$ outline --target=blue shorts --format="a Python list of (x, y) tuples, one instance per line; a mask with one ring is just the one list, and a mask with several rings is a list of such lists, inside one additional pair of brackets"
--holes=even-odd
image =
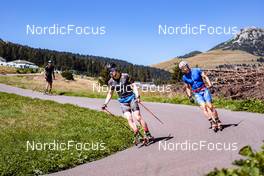
[(199, 91), (201, 92), (194, 93), (194, 94), (196, 101), (199, 105), (207, 103), (212, 103), (212, 97), (210, 92), (208, 88), (204, 88), (206, 89)]

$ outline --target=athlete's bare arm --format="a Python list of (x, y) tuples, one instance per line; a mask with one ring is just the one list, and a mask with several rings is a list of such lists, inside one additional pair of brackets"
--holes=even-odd
[(53, 78), (55, 81), (55, 73), (54, 69), (52, 73), (53, 74)]
[(135, 93), (136, 98), (140, 97), (139, 96), (138, 85), (137, 87), (136, 83), (132, 83), (131, 85), (131, 89), (132, 88), (134, 93)]
[(140, 94), (139, 96), (138, 85), (137, 87), (136, 83), (132, 83), (131, 85), (131, 89), (132, 88), (138, 102), (140, 102)]
[(107, 105), (111, 99), (114, 91), (110, 89), (109, 90), (106, 97), (104, 105)]
[(192, 95), (191, 86), (189, 84), (185, 84), (186, 92), (188, 97), (191, 97)]
[(206, 75), (203, 71), (201, 75), (202, 77), (205, 81), (208, 86), (208, 88), (212, 87), (212, 84), (210, 80), (207, 75)]

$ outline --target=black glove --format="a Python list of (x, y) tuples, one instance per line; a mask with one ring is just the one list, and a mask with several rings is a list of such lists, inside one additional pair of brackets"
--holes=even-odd
[(107, 106), (106, 104), (102, 104), (104, 105), (100, 108), (103, 110), (104, 110), (108, 107)]
[(195, 103), (195, 102), (192, 96), (191, 97), (190, 95), (189, 100), (191, 103)]
[(210, 88), (209, 86), (209, 90), (211, 94), (214, 94), (215, 93), (215, 89), (212, 85)]

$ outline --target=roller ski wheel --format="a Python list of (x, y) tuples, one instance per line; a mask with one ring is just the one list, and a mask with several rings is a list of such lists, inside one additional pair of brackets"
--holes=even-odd
[(151, 132), (146, 132), (144, 136), (142, 144), (146, 146), (153, 142), (155, 138), (149, 133)]
[(42, 94), (45, 95), (52, 96), (54, 94), (51, 92), (46, 92), (46, 91)]
[(221, 122), (218, 118), (214, 120), (213, 119), (209, 119), (210, 125), (211, 125), (209, 129), (212, 129), (215, 133), (219, 131), (222, 131), (223, 129)]
[(216, 133), (218, 130), (218, 125), (215, 123), (213, 123), (212, 126), (212, 130)]
[(218, 117), (217, 119), (216, 117), (215, 122), (216, 126), (217, 124), (217, 130), (222, 131), (223, 129), (223, 127), (221, 122)]
[(221, 122), (217, 124), (217, 127), (219, 131), (222, 131), (223, 130), (223, 126), (222, 126)]
[(136, 146), (141, 143), (143, 139), (142, 138), (139, 132), (135, 134), (134, 137), (134, 141), (133, 142), (135, 146)]

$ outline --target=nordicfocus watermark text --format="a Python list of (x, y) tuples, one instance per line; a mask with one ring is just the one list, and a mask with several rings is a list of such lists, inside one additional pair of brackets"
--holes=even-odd
[(30, 24), (26, 25), (26, 34), (29, 35), (73, 35), (71, 34), (80, 35), (105, 35), (106, 33), (106, 27), (104, 26), (80, 26), (72, 24), (64, 25), (54, 24), (50, 26), (45, 26), (29, 25)]
[(106, 149), (105, 143), (101, 142), (88, 142), (90, 143), (82, 142), (78, 142), (73, 140), (65, 141), (67, 142), (62, 142), (55, 140), (51, 142), (45, 142), (27, 141), (26, 143), (26, 147), (27, 151), (34, 151), (53, 150), (58, 151), (73, 150), (71, 149), (80, 151), (83, 150), (85, 151), (104, 150)]
[(163, 25), (159, 24), (158, 27), (158, 34), (161, 35), (200, 35), (204, 34), (215, 35), (234, 35), (239, 32), (239, 31), (238, 27), (234, 26), (208, 26), (204, 24), (196, 25), (198, 26), (193, 26), (189, 24), (186, 24), (182, 26), (175, 26)]
[[(168, 92), (172, 92), (172, 85), (165, 85), (143, 84), (138, 83), (137, 85), (135, 82), (135, 84), (139, 90), (140, 89), (143, 92), (158, 92), (162, 93)], [(108, 92), (110, 88), (109, 86), (105, 85), (101, 85), (97, 83), (93, 83), (93, 92)], [(127, 92), (134, 92), (128, 87), (132, 87), (130, 85), (126, 85), (126, 86), (120, 83), (114, 87), (115, 91), (118, 92), (126, 91)]]
[(234, 142), (235, 143), (223, 142), (216, 142), (202, 141), (195, 141), (185, 140), (187, 141), (180, 142), (176, 142), (160, 141), (159, 144), (159, 151), (200, 151), (204, 150), (209, 151), (234, 151), (238, 150), (238, 143)]

